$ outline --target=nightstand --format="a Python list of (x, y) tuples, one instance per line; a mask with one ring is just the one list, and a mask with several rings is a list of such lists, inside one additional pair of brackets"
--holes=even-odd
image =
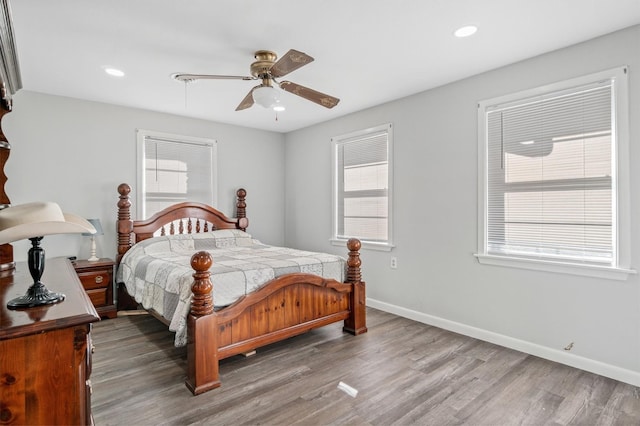
[(77, 260), (72, 263), (81, 282), (96, 310), (101, 317), (115, 318), (117, 315), (117, 309), (114, 300), (113, 285), (114, 263), (113, 259), (102, 258), (96, 261)]

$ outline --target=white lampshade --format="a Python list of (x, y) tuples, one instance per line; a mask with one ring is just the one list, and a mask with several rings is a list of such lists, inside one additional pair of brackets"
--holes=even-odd
[(253, 90), (252, 94), (254, 102), (266, 108), (271, 108), (276, 105), (279, 97), (278, 92), (274, 87), (268, 86), (262, 86)]

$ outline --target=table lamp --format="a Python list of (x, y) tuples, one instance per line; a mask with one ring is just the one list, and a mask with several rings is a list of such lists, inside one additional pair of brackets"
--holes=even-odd
[(95, 229), (95, 233), (83, 232), (82, 235), (91, 237), (91, 255), (87, 261), (97, 261), (100, 259), (96, 255), (96, 248), (95, 237), (104, 234), (102, 229), (101, 224), (99, 219), (86, 219)]
[(30, 273), (34, 281), (25, 295), (11, 300), (7, 304), (8, 308), (13, 309), (27, 308), (58, 303), (64, 300), (66, 295), (49, 291), (41, 281), (45, 265), (45, 250), (40, 245), (42, 238), (47, 235), (73, 233), (95, 233), (95, 229), (92, 224), (80, 217), (62, 212), (58, 204), (51, 202), (35, 202), (13, 206), (0, 210), (0, 245), (24, 239), (29, 239), (33, 245), (28, 252), (27, 262)]

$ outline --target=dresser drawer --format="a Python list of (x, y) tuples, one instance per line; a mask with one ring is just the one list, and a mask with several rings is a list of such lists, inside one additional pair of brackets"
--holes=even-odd
[(110, 285), (111, 281), (111, 275), (110, 271), (95, 271), (91, 272), (85, 272), (77, 273), (83, 286), (87, 290), (99, 288), (104, 288)]
[(87, 290), (87, 293), (94, 307), (98, 307), (107, 305), (107, 291), (106, 287), (101, 289), (97, 289)]

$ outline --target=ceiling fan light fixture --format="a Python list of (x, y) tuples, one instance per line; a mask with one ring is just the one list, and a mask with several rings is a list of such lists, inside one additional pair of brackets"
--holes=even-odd
[(279, 97), (277, 90), (271, 86), (261, 86), (254, 89), (252, 94), (254, 102), (266, 108), (273, 108), (277, 104)]

